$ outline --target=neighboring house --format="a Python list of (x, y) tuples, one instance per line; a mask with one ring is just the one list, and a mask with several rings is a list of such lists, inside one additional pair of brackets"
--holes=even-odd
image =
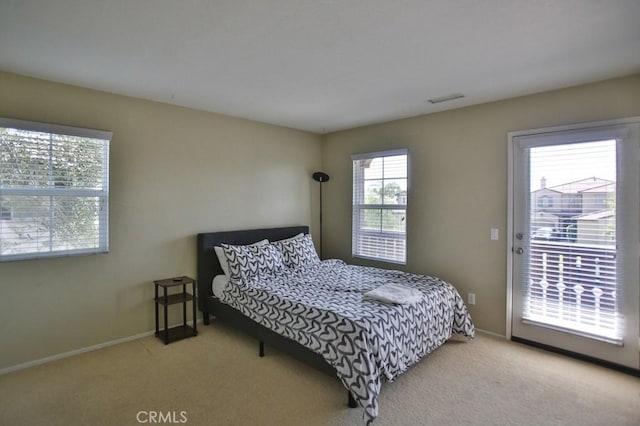
[(602, 244), (612, 239), (611, 229), (615, 229), (615, 215), (614, 211), (615, 181), (594, 177), (587, 178), (551, 187), (546, 187), (546, 180), (543, 176), (540, 183), (540, 189), (531, 192), (532, 214), (531, 228), (534, 232), (539, 229), (553, 228), (551, 239), (581, 243)]
[(576, 242), (579, 244), (589, 244), (606, 245), (615, 242), (615, 213), (613, 209), (608, 209), (597, 212), (589, 213), (576, 217), (577, 224), (577, 231)]

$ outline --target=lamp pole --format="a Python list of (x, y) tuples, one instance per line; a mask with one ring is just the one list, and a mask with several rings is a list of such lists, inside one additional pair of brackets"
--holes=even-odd
[(321, 260), (323, 257), (323, 243), (322, 245), (323, 237), (323, 205), (322, 184), (329, 180), (329, 175), (325, 173), (320, 171), (319, 172), (315, 172), (312, 176), (314, 180), (318, 181), (320, 185), (320, 212), (319, 216), (320, 232), (320, 254)]

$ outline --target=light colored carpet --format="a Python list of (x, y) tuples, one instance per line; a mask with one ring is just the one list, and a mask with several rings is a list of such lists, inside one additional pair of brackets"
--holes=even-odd
[[(338, 381), (268, 347), (265, 358), (258, 358), (257, 342), (225, 326), (200, 326), (200, 336), (164, 346), (157, 338), (149, 337), (0, 376), (0, 425), (139, 425), (138, 419), (149, 422), (147, 412), (173, 413), (171, 420), (195, 425), (362, 425), (362, 410), (346, 407), (346, 391)], [(640, 379), (629, 375), (479, 333), (473, 342), (450, 341), (392, 383), (384, 383), (380, 397), (380, 414), (376, 425), (640, 425)]]

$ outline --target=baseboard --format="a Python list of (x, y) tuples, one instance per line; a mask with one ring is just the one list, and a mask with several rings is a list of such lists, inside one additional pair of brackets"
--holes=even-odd
[(571, 351), (566, 350), (544, 344), (513, 336), (510, 338), (514, 342), (534, 347), (583, 361), (598, 365), (628, 374), (633, 376), (640, 377), (640, 370), (618, 364)]
[[(0, 369), (0, 376), (6, 374), (39, 365), (66, 358), (116, 345), (143, 338), (154, 335), (155, 333), (155, 328), (154, 330), (126, 337), (117, 339), (78, 349), (34, 360), (8, 367)], [(198, 324), (202, 322), (201, 319), (197, 321)]]
[(480, 333), (489, 335), (500, 338), (505, 339), (506, 339), (506, 336), (493, 332), (477, 328), (475, 330)]

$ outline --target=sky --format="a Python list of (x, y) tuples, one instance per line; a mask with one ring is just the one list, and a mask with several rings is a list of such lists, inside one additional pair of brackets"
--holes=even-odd
[(546, 186), (551, 187), (591, 177), (596, 177), (616, 181), (616, 140), (603, 141), (536, 147), (532, 147), (530, 151), (530, 172), (531, 192), (540, 189), (541, 177), (546, 178)]

